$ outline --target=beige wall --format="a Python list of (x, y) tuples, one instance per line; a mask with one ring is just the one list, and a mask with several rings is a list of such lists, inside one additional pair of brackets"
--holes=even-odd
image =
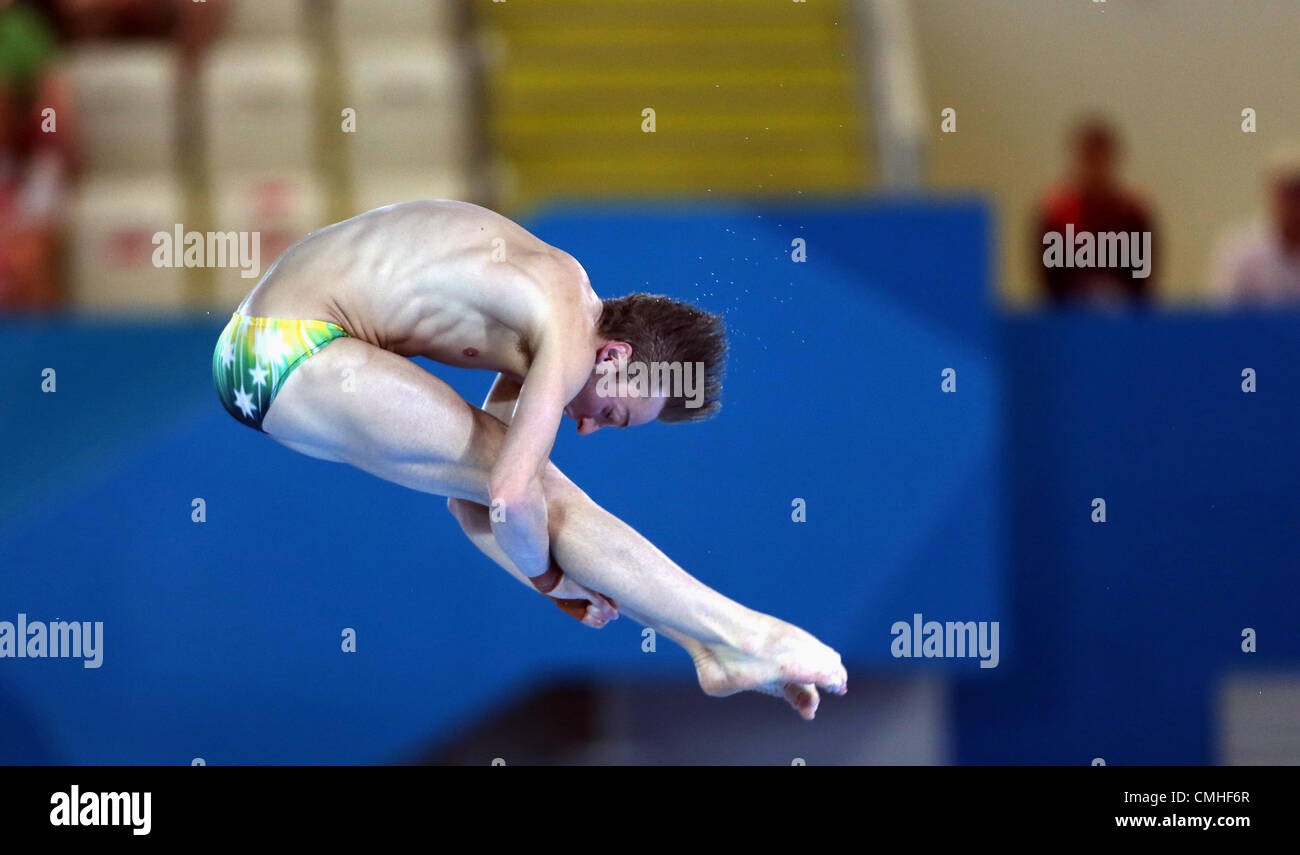
[[(1159, 288), (1166, 301), (1198, 300), (1205, 290), (1210, 252), (1224, 225), (1250, 218), (1260, 207), (1260, 166), (1269, 151), (1282, 139), (1300, 140), (1300, 0), (965, 0), (912, 0), (923, 71), (928, 115), (932, 116), (929, 175), (934, 186), (946, 189), (977, 189), (991, 195), (999, 213), (1003, 293), (1016, 303), (1032, 298), (1029, 223), (1035, 201), (1064, 167), (1063, 133), (1075, 116), (1092, 108), (1106, 113), (1121, 124), (1127, 143), (1126, 176), (1153, 201), (1164, 249)], [(939, 133), (940, 109), (957, 109), (957, 133)], [(1247, 106), (1258, 111), (1258, 133), (1241, 132), (1241, 110)]]

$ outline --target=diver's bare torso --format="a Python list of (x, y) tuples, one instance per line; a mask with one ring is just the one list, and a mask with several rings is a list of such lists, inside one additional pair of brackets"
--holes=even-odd
[(403, 356), (421, 355), (448, 365), (495, 370), (522, 381), (544, 339), (563, 339), (552, 346), (573, 347), (574, 377), (585, 376), (590, 366), (588, 343), (600, 312), (600, 301), (574, 258), (548, 245), (502, 215), (468, 203), (444, 200), (401, 203), (372, 211), (308, 234), (283, 254), (239, 307), (241, 315), (331, 321), (357, 338)]

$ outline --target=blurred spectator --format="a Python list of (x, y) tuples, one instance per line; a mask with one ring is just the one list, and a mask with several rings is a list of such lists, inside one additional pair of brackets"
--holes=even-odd
[(1235, 229), (1220, 241), (1212, 262), (1211, 285), (1219, 301), (1234, 304), (1269, 304), (1300, 301), (1300, 146), (1288, 145), (1277, 150), (1270, 159), (1265, 176), (1265, 185), (1269, 208), (1257, 221), (1245, 227)]
[[(1072, 160), (1070, 172), (1061, 185), (1050, 191), (1039, 205), (1033, 244), (1034, 260), (1045, 297), (1055, 303), (1077, 302), (1104, 303), (1147, 300), (1153, 296), (1156, 265), (1150, 254), (1155, 244), (1153, 219), (1146, 204), (1137, 194), (1124, 186), (1117, 172), (1122, 147), (1116, 129), (1104, 118), (1085, 118), (1074, 127), (1069, 138)], [(1094, 239), (1104, 233), (1125, 233), (1135, 240), (1125, 264), (1116, 264), (1108, 259), (1105, 266), (1046, 263), (1044, 259), (1045, 237), (1089, 234)], [(1145, 236), (1148, 255), (1137, 262), (1137, 253), (1142, 247), (1140, 236)], [(1065, 251), (1073, 254), (1075, 247), (1067, 244)]]
[[(44, 7), (63, 40), (72, 42), (117, 41), (136, 39), (174, 39), (179, 47), (182, 61), (188, 65), (194, 62), (204, 45), (213, 38), (224, 10), (225, 0), (205, 0), (199, 3), (192, 0), (39, 0), (39, 5)], [(267, 0), (267, 2), (285, 2), (285, 0)]]
[(60, 124), (68, 120), (66, 87), (53, 70), (56, 53), (55, 34), (47, 18), (32, 4), (0, 0), (0, 309), (51, 306), (57, 302), (56, 265), (64, 181), (70, 158), (69, 135)]
[(49, 307), (59, 303), (58, 262), (64, 227), (67, 184), (76, 163), (76, 117), (67, 81), (57, 65), (62, 45), (88, 42), (171, 39), (176, 43), (182, 65), (193, 65), (215, 33), (226, 4), (221, 0), (194, 3), (189, 0), (0, 0), (0, 310)]

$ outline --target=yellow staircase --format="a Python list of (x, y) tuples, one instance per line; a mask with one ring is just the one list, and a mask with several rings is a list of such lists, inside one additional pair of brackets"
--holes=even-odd
[[(542, 198), (608, 195), (702, 196), (820, 195), (858, 190), (870, 178), (865, 156), (855, 32), (846, 0), (474, 0), (475, 17), (495, 60), (489, 63), (485, 93), (489, 141), (514, 178), (506, 207), (530, 204)], [(654, 131), (649, 133), (646, 109), (653, 110)]]

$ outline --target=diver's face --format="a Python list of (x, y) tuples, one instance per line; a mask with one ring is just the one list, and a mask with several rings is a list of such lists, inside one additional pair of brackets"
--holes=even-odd
[(598, 354), (593, 370), (582, 390), (565, 408), (565, 414), (576, 421), (579, 435), (587, 435), (606, 427), (626, 428), (646, 424), (655, 420), (662, 411), (665, 401), (664, 397), (629, 394), (635, 387), (627, 382), (627, 359), (631, 353), (631, 347), (624, 342), (612, 342), (605, 345)]

